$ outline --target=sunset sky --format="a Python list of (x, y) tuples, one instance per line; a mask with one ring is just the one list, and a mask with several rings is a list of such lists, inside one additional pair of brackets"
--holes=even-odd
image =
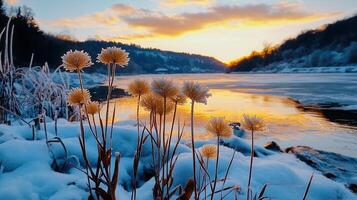
[(154, 0), (62, 0), (58, 1), (52, 0), (7, 0), (7, 4), (15, 6), (25, 5), (31, 7), (41, 28), (47, 32), (55, 34), (72, 35), (78, 40), (95, 39), (107, 40), (138, 44), (142, 46), (182, 52), (196, 53), (215, 57), (224, 62), (228, 62), (241, 56), (247, 55), (253, 50), (260, 50), (265, 43), (277, 44), (288, 38), (295, 36), (304, 30), (318, 27), (325, 23), (329, 23), (356, 13), (357, 4), (356, 0), (257, 0), (168, 0), (164, 1)]

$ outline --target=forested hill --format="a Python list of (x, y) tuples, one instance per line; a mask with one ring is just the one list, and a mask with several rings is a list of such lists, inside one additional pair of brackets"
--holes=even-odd
[[(225, 65), (214, 58), (205, 56), (183, 53), (179, 53), (168, 51), (164, 51), (157, 49), (143, 48), (137, 45), (130, 45), (119, 43), (100, 41), (89, 41), (79, 42), (60, 38), (43, 32), (37, 24), (33, 16), (31, 9), (27, 7), (12, 9), (12, 17), (10, 26), (14, 25), (13, 50), (14, 64), (19, 67), (28, 66), (30, 62), (32, 53), (34, 54), (33, 65), (43, 65), (46, 61), (53, 70), (61, 64), (61, 56), (67, 51), (71, 49), (86, 50), (92, 57), (93, 61), (102, 48), (110, 46), (117, 46), (127, 50), (130, 54), (130, 62), (127, 68), (117, 69), (124, 73), (154, 73), (160, 71), (171, 73), (202, 72), (211, 72), (224, 71)], [(0, 27), (5, 27), (9, 19), (8, 14), (9, 9), (5, 9), (2, 0), (0, 0), (1, 7), (0, 14)], [(96, 66), (88, 69), (94, 71), (104, 72), (105, 68), (94, 62)], [(3, 50), (5, 38), (3, 34), (1, 41), (1, 50)]]
[(295, 38), (287, 40), (280, 45), (275, 47), (268, 45), (260, 52), (253, 51), (249, 56), (237, 60), (231, 63), (231, 71), (265, 71), (276, 72), (283, 71), (292, 72), (299, 69), (310, 69), (317, 68), (321, 70), (330, 66), (336, 66), (336, 70), (342, 69), (346, 66), (357, 66), (357, 16), (338, 21), (315, 30), (306, 31), (299, 35)]

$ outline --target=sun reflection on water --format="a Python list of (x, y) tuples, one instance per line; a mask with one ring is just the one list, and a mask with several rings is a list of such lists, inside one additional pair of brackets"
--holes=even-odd
[[(195, 130), (197, 139), (207, 139), (213, 137), (205, 131), (205, 126), (209, 118), (218, 116), (223, 117), (230, 122), (239, 122), (244, 114), (256, 115), (264, 119), (267, 125), (267, 130), (257, 136), (262, 135), (266, 135), (273, 136), (281, 140), (288, 140), (300, 136), (296, 133), (305, 131), (316, 132), (325, 132), (330, 129), (327, 121), (318, 116), (303, 112), (297, 109), (297, 103), (289, 98), (269, 95), (242, 93), (235, 90), (219, 89), (211, 89), (210, 92), (212, 95), (208, 100), (207, 105), (201, 104), (196, 104), (195, 109)], [(117, 113), (114, 120), (116, 122), (121, 122), (131, 120), (133, 125), (135, 124), (136, 115), (135, 111), (136, 107), (137, 99), (129, 97), (114, 100), (116, 105)], [(181, 124), (185, 123), (185, 131), (184, 138), (189, 138), (190, 114), (190, 102), (178, 107), (177, 118), (180, 120)], [(140, 118), (144, 123), (148, 124), (149, 112), (141, 109), (140, 113)], [(167, 118), (170, 126), (171, 113)]]

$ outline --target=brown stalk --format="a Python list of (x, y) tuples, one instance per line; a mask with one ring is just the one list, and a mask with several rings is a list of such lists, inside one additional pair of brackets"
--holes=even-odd
[[(84, 130), (82, 118), (80, 113), (80, 127), (81, 133), (79, 137), (80, 144), (82, 152), (83, 157), (86, 163), (85, 166), (85, 168), (88, 175), (89, 161), (87, 160), (86, 149), (85, 141)], [(93, 196), (91, 188), (90, 179), (89, 181), (89, 176), (87, 176), (87, 182), (89, 189), (90, 195)], [(79, 111), (81, 114), (81, 105), (79, 105)]]
[[(163, 97), (164, 101), (163, 102), (163, 124), (162, 133), (163, 147), (162, 164), (162, 188), (164, 188), (165, 184), (167, 182), (167, 178), (165, 181), (166, 176), (165, 175), (165, 167), (164, 165), (166, 157), (166, 144), (165, 135), (166, 119), (166, 97)], [(167, 187), (167, 183), (166, 184)], [(160, 120), (161, 122), (161, 119)]]
[(314, 174), (313, 172), (310, 178), (306, 189), (303, 197), (303, 200), (306, 200), (310, 187), (314, 176)]
[(204, 160), (201, 154), (200, 153), (199, 151), (197, 154), (197, 158), (201, 168), (203, 170), (204, 174), (204, 179), (208, 178), (208, 183), (206, 184), (205, 182), (202, 188), (199, 188), (199, 193), (205, 192), (205, 200), (206, 198), (206, 194), (207, 186), (210, 186), (211, 191), (213, 191), (212, 183), (211, 178), (207, 169), (208, 167), (208, 158), (206, 162)]
[(191, 104), (191, 137), (192, 149), (192, 153), (193, 169), (193, 176), (194, 186), (193, 184), (194, 190), (194, 196), (196, 200), (198, 198), (197, 194), (196, 183), (197, 183), (196, 176), (196, 165), (195, 152), (194, 129), (194, 121), (193, 117), (194, 109), (194, 102), (192, 99)]
[(178, 200), (189, 200), (192, 195), (192, 194), (194, 191), (195, 186), (194, 185), (196, 184), (194, 180), (190, 179), (189, 179), (185, 187), (183, 192), (178, 198)]
[(219, 146), (220, 137), (221, 136), (217, 135), (217, 149), (215, 167), (215, 176), (214, 180), (212, 193), (211, 198), (211, 200), (213, 200), (215, 192), (217, 182), (218, 172), (219, 155), (219, 148), (220, 144)]
[(251, 188), (250, 189), (251, 185), (251, 181), (252, 169), (253, 165), (254, 151), (254, 130), (251, 130), (251, 156), (250, 161), (249, 176), (248, 180), (247, 193), (247, 200), (251, 199), (250, 198)]
[[(222, 188), (223, 188), (226, 182), (228, 175), (229, 172), (233, 162), (235, 155), (236, 151), (234, 149), (232, 157), (227, 168), (223, 181)], [(222, 196), (222, 191), (221, 194), (221, 199), (223, 199)]]

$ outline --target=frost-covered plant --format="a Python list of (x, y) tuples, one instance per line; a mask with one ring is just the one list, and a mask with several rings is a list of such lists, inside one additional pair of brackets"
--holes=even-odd
[(212, 95), (208, 92), (208, 88), (206, 88), (197, 83), (193, 82), (185, 82), (182, 90), (184, 95), (189, 99), (191, 100), (191, 143), (192, 147), (193, 167), (193, 177), (195, 185), (194, 186), (194, 196), (196, 200), (198, 197), (196, 186), (197, 182), (196, 177), (196, 156), (195, 151), (194, 130), (194, 106), (195, 102), (199, 103), (203, 103), (206, 104), (207, 102), (207, 98)]
[[(0, 123), (9, 122), (8, 115), (14, 115), (20, 117), (25, 117), (36, 118), (39, 116), (42, 118), (47, 115), (53, 119), (60, 117), (67, 117), (68, 115), (66, 96), (68, 86), (62, 73), (58, 69), (51, 73), (47, 64), (42, 67), (32, 67), (33, 54), (29, 66), (30, 67), (16, 68), (13, 62), (12, 45), (12, 41), (14, 30), (14, 26), (12, 26), (10, 31), (10, 19), (7, 25), (0, 34), (0, 40), (5, 32), (5, 43), (3, 53), (0, 62), (0, 108)], [(60, 75), (62, 82), (55, 82), (53, 78), (55, 75)]]
[(142, 147), (142, 145), (144, 141), (144, 130), (143, 130), (140, 135), (140, 122), (139, 117), (140, 103), (141, 97), (149, 92), (150, 88), (147, 82), (146, 81), (137, 79), (138, 80), (135, 80), (129, 84), (128, 89), (129, 92), (132, 96), (137, 97), (137, 108), (136, 112), (137, 124), (136, 122), (137, 130), (137, 147), (136, 152), (134, 158), (133, 170), (132, 191), (131, 199), (136, 199), (136, 182), (138, 167), (138, 163), (140, 159)]
[(252, 196), (251, 182), (252, 172), (253, 163), (254, 153), (254, 132), (261, 131), (263, 131), (265, 126), (265, 125), (264, 121), (260, 118), (256, 116), (243, 115), (242, 124), (243, 128), (247, 130), (251, 131), (251, 153), (250, 164), (248, 181), (247, 192), (247, 200)]
[(210, 199), (213, 200), (215, 192), (216, 192), (216, 186), (218, 179), (218, 173), (219, 153), (219, 149), (220, 143), (219, 145), (220, 139), (221, 138), (228, 138), (232, 136), (232, 130), (224, 119), (224, 118), (219, 117), (221, 118), (212, 118), (208, 123), (206, 128), (208, 132), (215, 135), (217, 139), (216, 147), (217, 145), (216, 152), (217, 150), (216, 155), (215, 171), (215, 175)]
[(103, 64), (107, 65), (108, 81), (108, 90), (106, 106), (105, 130), (105, 132), (107, 132), (109, 113), (109, 107), (110, 99), (112, 94), (113, 84), (115, 76), (117, 66), (124, 67), (128, 64), (129, 60), (129, 54), (124, 50), (120, 48), (114, 47), (107, 47), (109, 48), (102, 49), (100, 53), (97, 56), (97, 62), (103, 63)]
[[(41, 67), (19, 68), (19, 76), (17, 82), (19, 85), (17, 92), (18, 92), (18, 99), (22, 102), (20, 106), (21, 108), (21, 113), (23, 116), (35, 118), (41, 114), (45, 111), (45, 115), (53, 119), (60, 117), (68, 118), (68, 110), (67, 103), (66, 94), (68, 90), (68, 86), (65, 75), (58, 69), (51, 73), (47, 64)], [(54, 81), (54, 77), (58, 74), (61, 78), (61, 82)]]
[[(18, 109), (19, 103), (16, 97), (15, 81), (17, 77), (17, 71), (13, 63), (12, 50), (12, 41), (14, 29), (13, 25), (10, 31), (10, 20), (9, 20), (6, 27), (1, 31), (0, 36), (1, 40), (5, 32), (5, 43), (3, 51), (0, 54), (0, 108), (1, 106), (0, 113), (0, 123), (10, 123), (9, 118), (9, 114), (13, 114), (18, 115), (20, 114), (20, 110)], [(11, 31), (11, 33), (8, 32)]]
[[(153, 190), (153, 195), (155, 199), (170, 199), (172, 195), (176, 193), (181, 187), (180, 186), (173, 189), (171, 189), (173, 181), (173, 172), (177, 159), (177, 148), (181, 140), (183, 133), (183, 128), (178, 121), (178, 129), (176, 142), (172, 144), (173, 127), (176, 120), (175, 119), (177, 108), (177, 103), (171, 101), (171, 99), (167, 99), (166, 105), (165, 102), (164, 97), (154, 93), (152, 91), (145, 95), (144, 95), (140, 103), (144, 108), (146, 110), (150, 112), (149, 123), (149, 127), (147, 131), (150, 137), (152, 148), (152, 161), (153, 165), (154, 173), (155, 184)], [(166, 125), (166, 121), (163, 123), (162, 119), (164, 114), (165, 115), (169, 113), (174, 110), (170, 133), (168, 138), (165, 137), (164, 128)], [(171, 153), (171, 144), (174, 145)]]
[[(109, 120), (109, 107), (114, 78), (115, 78), (115, 70), (117, 65), (124, 67), (129, 61), (128, 55), (125, 51), (115, 47), (104, 49), (102, 51), (98, 56), (98, 61), (108, 65), (108, 84), (107, 107), (105, 114), (105, 122), (104, 124), (99, 111), (101, 106), (98, 103), (90, 101), (90, 93), (85, 89), (82, 78), (81, 70), (92, 65), (90, 56), (85, 51), (68, 51), (62, 58), (64, 68), (72, 72), (74, 71), (78, 74), (78, 78), (80, 83), (80, 88), (77, 88), (70, 91), (68, 95), (68, 101), (69, 105), (75, 108), (79, 112), (80, 130), (79, 141), (85, 166), (85, 170), (84, 172), (87, 176), (88, 185), (91, 198), (105, 199), (112, 200), (116, 199), (116, 190), (119, 173), (119, 168), (120, 154), (116, 152), (115, 156), (114, 171), (111, 170), (112, 144), (112, 136), (115, 112), (115, 106), (112, 115), (112, 121), (110, 125), (108, 124)], [(87, 155), (85, 136), (85, 132), (83, 124), (83, 116), (86, 117), (91, 133), (95, 139), (97, 144), (98, 157), (96, 166), (93, 170), (93, 163), (90, 162)], [(97, 131), (94, 115), (98, 113), (100, 124), (100, 131)], [(92, 180), (95, 184), (92, 189), (91, 182)], [(93, 194), (93, 189), (95, 193), (95, 197)]]

